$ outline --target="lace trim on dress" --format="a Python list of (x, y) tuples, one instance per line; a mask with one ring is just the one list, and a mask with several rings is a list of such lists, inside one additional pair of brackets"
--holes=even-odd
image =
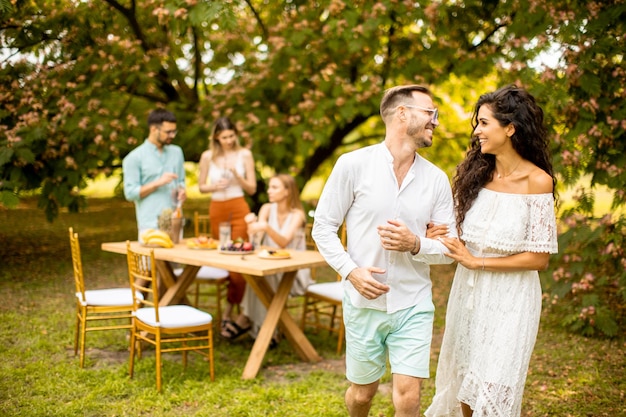
[(464, 378), (458, 394), (458, 400), (469, 405), (473, 410), (473, 417), (510, 417), (514, 415), (513, 410), (513, 406), (515, 403), (515, 395), (514, 391), (511, 387), (500, 384), (486, 382), (482, 382), (475, 376), (469, 374)]
[(556, 222), (554, 210), (554, 202), (552, 194), (515, 194), (501, 193), (486, 189), (482, 189), (472, 208), (468, 212), (463, 227), (462, 240), (475, 244), (484, 251), (489, 248), (496, 253), (500, 251), (507, 253), (531, 252), (554, 253), (558, 251)]

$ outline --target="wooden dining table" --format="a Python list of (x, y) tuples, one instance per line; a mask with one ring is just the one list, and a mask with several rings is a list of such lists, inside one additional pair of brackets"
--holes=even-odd
[[(159, 305), (168, 305), (186, 303), (186, 292), (195, 279), (198, 270), (203, 266), (215, 267), (242, 274), (247, 283), (267, 308), (267, 314), (255, 341), (242, 374), (242, 379), (253, 379), (258, 374), (276, 328), (280, 326), (284, 335), (296, 352), (304, 361), (315, 362), (321, 360), (315, 349), (295, 321), (290, 315), (286, 307), (288, 298), (297, 270), (322, 266), (327, 264), (319, 252), (310, 250), (300, 251), (289, 250), (290, 257), (286, 259), (267, 259), (259, 256), (260, 251), (244, 254), (223, 253), (217, 250), (203, 250), (188, 248), (184, 240), (171, 248), (152, 248), (146, 247), (137, 242), (131, 242), (131, 248), (140, 253), (148, 254), (153, 249), (158, 273), (165, 290), (159, 301)], [(101, 244), (101, 250), (109, 252), (123, 254), (127, 253), (127, 241), (121, 242), (106, 242)], [(271, 288), (263, 277), (278, 273), (284, 273), (276, 291)], [(172, 262), (184, 266), (182, 273), (177, 276), (173, 271)]]

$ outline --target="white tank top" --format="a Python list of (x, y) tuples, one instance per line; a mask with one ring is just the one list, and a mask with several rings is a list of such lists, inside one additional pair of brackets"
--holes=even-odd
[[(224, 201), (244, 196), (244, 192), (242, 188), (231, 172), (215, 164), (213, 160), (210, 161), (208, 176), (211, 184), (215, 184), (221, 179), (225, 178), (229, 180), (229, 184), (227, 188), (212, 193), (212, 200), (217, 201)], [(245, 167), (241, 156), (241, 152), (237, 150), (237, 158), (235, 164), (235, 170), (239, 176), (245, 177)]]

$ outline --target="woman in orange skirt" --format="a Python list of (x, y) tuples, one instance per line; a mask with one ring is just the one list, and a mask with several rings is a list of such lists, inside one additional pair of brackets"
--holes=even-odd
[[(210, 148), (201, 155), (199, 167), (199, 192), (212, 194), (209, 210), (212, 238), (219, 239), (219, 222), (231, 222), (231, 238), (235, 240), (241, 238), (248, 242), (247, 227), (244, 217), (251, 212), (248, 204), (245, 199), (245, 194), (252, 195), (256, 192), (256, 179), (253, 156), (250, 150), (240, 145), (237, 128), (227, 117), (220, 117), (215, 123), (210, 139)], [(230, 279), (227, 298), (228, 305), (223, 314), (221, 326), (225, 327), (231, 320), (233, 306), (241, 303), (245, 289), (245, 281), (239, 273), (230, 272)]]

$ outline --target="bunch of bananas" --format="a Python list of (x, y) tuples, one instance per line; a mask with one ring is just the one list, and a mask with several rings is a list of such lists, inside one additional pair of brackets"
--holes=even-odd
[(175, 246), (171, 239), (168, 233), (161, 230), (149, 229), (141, 234), (141, 239), (145, 245), (155, 246), (159, 246), (165, 248), (171, 248)]

